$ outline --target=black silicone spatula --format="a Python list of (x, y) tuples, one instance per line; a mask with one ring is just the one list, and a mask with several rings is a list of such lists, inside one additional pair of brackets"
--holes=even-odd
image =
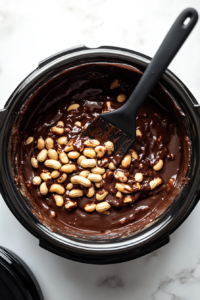
[(112, 141), (115, 146), (115, 154), (119, 154), (120, 156), (126, 153), (135, 140), (136, 134), (136, 117), (138, 110), (162, 75), (194, 27), (198, 19), (198, 15), (195, 9), (191, 8), (187, 8), (180, 14), (166, 36), (164, 40), (155, 55), (146, 69), (138, 84), (126, 103), (118, 109), (112, 112), (101, 114), (90, 124), (82, 134), (82, 136), (86, 136), (92, 139), (98, 139), (97, 137), (103, 135), (104, 141)]

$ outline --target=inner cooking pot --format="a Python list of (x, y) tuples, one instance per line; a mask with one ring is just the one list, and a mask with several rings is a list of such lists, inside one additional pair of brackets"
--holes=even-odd
[(0, 171), (1, 193), (8, 206), (19, 221), (25, 227), (35, 236), (39, 239), (41, 247), (45, 248), (52, 252), (64, 257), (74, 260), (83, 262), (100, 264), (122, 262), (144, 255), (160, 247), (169, 242), (169, 236), (186, 218), (195, 206), (199, 199), (200, 191), (200, 164), (199, 160), (200, 146), (200, 107), (195, 99), (189, 91), (183, 84), (174, 74), (167, 70), (160, 81), (165, 90), (169, 93), (183, 113), (183, 118), (191, 142), (189, 166), (187, 172), (186, 177), (190, 179), (187, 184), (183, 186), (179, 194), (161, 216), (142, 230), (131, 235), (120, 238), (115, 238), (104, 240), (80, 237), (71, 237), (57, 230), (52, 231), (41, 222), (33, 212), (33, 207), (15, 181), (16, 172), (15, 165), (15, 159), (13, 139), (20, 117), (20, 110), (29, 97), (42, 85), (61, 72), (72, 67), (91, 62), (101, 62), (126, 64), (133, 66), (142, 71), (144, 71), (150, 60), (150, 58), (139, 53), (125, 49), (112, 47), (102, 47), (95, 49), (89, 49), (84, 46), (80, 46), (56, 54), (40, 62), (38, 68), (25, 78), (23, 82), (17, 87), (7, 102), (4, 109), (0, 112), (1, 116), (0, 121), (0, 141), (1, 145), (0, 154)]

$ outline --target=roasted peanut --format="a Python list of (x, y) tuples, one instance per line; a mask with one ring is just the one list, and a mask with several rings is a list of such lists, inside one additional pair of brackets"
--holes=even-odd
[(100, 160), (98, 160), (98, 164), (101, 168), (101, 166), (104, 167), (108, 167), (109, 163), (109, 162), (108, 158), (104, 158)]
[(67, 144), (67, 145), (64, 150), (66, 152), (68, 152), (74, 150), (73, 144), (73, 140), (70, 140)]
[(93, 184), (92, 183), (91, 188), (90, 186), (86, 195), (88, 198), (89, 198), (93, 197), (95, 193), (95, 189)]
[(45, 141), (46, 150), (47, 148), (48, 150), (53, 148), (54, 142), (52, 138), (47, 138)]
[(57, 180), (58, 183), (63, 183), (67, 178), (67, 174), (65, 173), (63, 173)]
[(114, 89), (120, 86), (120, 81), (118, 79), (114, 79), (111, 84), (110, 87), (110, 89)]
[(133, 199), (130, 195), (126, 195), (128, 196), (125, 196), (123, 202), (125, 203), (129, 203), (133, 201)]
[(110, 162), (108, 166), (109, 169), (111, 170), (115, 170), (116, 168), (113, 162)]
[(90, 180), (84, 177), (78, 175), (74, 175), (76, 176), (71, 177), (70, 182), (71, 180), (71, 183), (75, 184), (79, 184), (84, 186), (86, 187), (90, 187), (91, 185), (91, 184)]
[(66, 153), (62, 152), (62, 154), (61, 152), (59, 156), (61, 163), (66, 164), (70, 161), (69, 160), (68, 157)]
[(119, 180), (121, 182), (126, 182), (127, 180), (127, 178), (123, 172), (119, 171), (118, 170), (115, 174), (115, 178)]
[(36, 158), (32, 157), (31, 160), (31, 164), (34, 168), (38, 168), (38, 162)]
[(138, 159), (138, 155), (137, 155), (136, 151), (133, 150), (131, 154), (132, 158), (133, 158), (137, 160)]
[(155, 171), (160, 171), (162, 169), (163, 165), (163, 161), (164, 160), (160, 159), (157, 164), (154, 165), (153, 168)]
[(114, 151), (114, 144), (110, 141), (109, 141), (105, 143), (105, 146), (107, 150), (108, 155), (111, 155)]
[(78, 165), (81, 166), (81, 161), (88, 158), (85, 157), (87, 156), (82, 155), (78, 157), (77, 162)]
[(69, 106), (67, 110), (67, 111), (74, 110), (78, 109), (80, 106), (79, 104), (73, 104)]
[(121, 192), (119, 191), (118, 191), (115, 196), (118, 198), (122, 198), (123, 196)]
[(91, 171), (92, 173), (101, 175), (105, 173), (105, 168), (95, 167), (96, 168), (92, 168)]
[(62, 207), (64, 203), (63, 197), (59, 195), (54, 195), (54, 199), (56, 203), (56, 204), (58, 207)]
[(133, 189), (134, 192), (141, 189), (141, 187), (140, 183), (136, 182), (133, 186), (133, 188), (134, 190)]
[(47, 151), (48, 150), (44, 149), (42, 150), (41, 150), (37, 156), (37, 160), (40, 162), (44, 162), (42, 161), (46, 160), (47, 156)]
[(63, 137), (58, 138), (57, 143), (58, 141), (58, 144), (62, 145), (66, 144), (67, 140), (67, 137), (63, 136)]
[(60, 176), (60, 172), (56, 170), (51, 173), (51, 177), (54, 179), (58, 178)]
[(46, 167), (51, 168), (57, 170), (61, 168), (61, 163), (56, 160), (52, 159), (49, 159), (45, 161), (44, 164)]
[(58, 184), (52, 184), (49, 189), (49, 192), (54, 193), (56, 193), (60, 195), (64, 194), (65, 190), (65, 189), (62, 185)]
[(87, 178), (90, 173), (90, 171), (88, 170), (84, 170), (80, 172), (79, 176), (81, 176)]
[(71, 190), (72, 189), (74, 185), (72, 183), (68, 183), (66, 187), (67, 190)]
[(77, 207), (77, 202), (74, 202), (69, 200), (65, 205), (65, 208), (69, 210), (70, 210)]
[(124, 94), (119, 94), (117, 97), (117, 101), (120, 102), (120, 103), (125, 101), (126, 99), (126, 95)]
[(142, 182), (143, 180), (143, 174), (141, 173), (136, 173), (135, 176), (135, 180), (138, 182)]
[(96, 195), (96, 199), (99, 201), (101, 201), (107, 196), (109, 192), (107, 191), (97, 191)]
[(80, 155), (80, 153), (76, 151), (72, 151), (68, 153), (68, 157), (71, 159), (77, 159)]
[(41, 138), (39, 140), (38, 138), (37, 147), (40, 151), (41, 150), (44, 149), (45, 145), (45, 141)]
[(43, 182), (40, 186), (40, 192), (42, 195), (46, 195), (48, 193), (48, 189), (46, 183), (47, 182)]
[(106, 201), (104, 202), (98, 203), (96, 206), (96, 211), (100, 213), (101, 212), (108, 211), (106, 210), (110, 209), (111, 205), (107, 202)]
[(121, 163), (122, 167), (125, 168), (129, 168), (131, 163), (131, 157), (128, 153), (123, 159)]
[(83, 196), (83, 191), (79, 189), (73, 189), (69, 192), (69, 196), (72, 198), (78, 198)]
[(97, 182), (99, 183), (95, 183), (96, 188), (101, 188), (101, 182)]
[(94, 148), (99, 145), (100, 145), (100, 142), (97, 140), (93, 140), (89, 139), (85, 141), (84, 144), (85, 145), (88, 147), (93, 147)]
[(110, 108), (111, 106), (111, 102), (109, 101), (107, 101), (105, 102), (106, 108)]
[(138, 129), (136, 129), (136, 136), (140, 138), (142, 137), (142, 132)]
[(33, 142), (34, 138), (33, 140), (33, 137), (28, 137), (26, 141), (26, 145), (28, 145)]
[(105, 155), (107, 150), (105, 146), (99, 146), (95, 147), (95, 152), (97, 153), (97, 157), (100, 158), (101, 158)]
[(51, 179), (52, 177), (51, 178), (51, 173), (49, 172), (42, 172), (40, 175), (40, 176), (42, 179), (42, 180), (46, 182), (47, 181)]
[(65, 164), (67, 165), (63, 165), (61, 168), (61, 171), (67, 173), (73, 173), (71, 172), (76, 171), (77, 167), (75, 164)]
[(92, 203), (90, 204), (86, 204), (84, 208), (85, 211), (89, 212), (93, 212), (96, 208), (96, 204)]
[(95, 174), (91, 173), (88, 175), (88, 179), (93, 182), (100, 182), (102, 180), (102, 176), (98, 174)]
[(167, 192), (169, 192), (172, 187), (174, 182), (174, 178), (170, 178), (167, 185)]
[(78, 121), (74, 123), (76, 126), (80, 128), (81, 127), (81, 123), (82, 122)]
[(121, 183), (116, 183), (116, 186), (117, 190), (123, 193), (124, 193), (128, 194), (133, 192), (133, 189), (130, 185)]
[(96, 166), (96, 160), (94, 159), (83, 159), (81, 162), (81, 166), (84, 168), (92, 168)]
[(64, 127), (64, 122), (63, 121), (59, 121), (56, 126), (59, 126)]
[(52, 128), (52, 132), (53, 132), (58, 135), (62, 135), (64, 132), (64, 127), (60, 127), (57, 125), (53, 127)]
[(83, 155), (90, 158), (95, 158), (96, 157), (96, 153), (93, 148), (85, 148), (83, 152)]
[(55, 211), (50, 211), (50, 215), (53, 219), (54, 217), (55, 219), (56, 215)]
[(39, 176), (35, 176), (33, 179), (33, 185), (40, 185), (42, 181), (40, 177)]
[(47, 153), (49, 158), (54, 160), (58, 160), (58, 155), (57, 151), (53, 149), (49, 149)]
[(162, 183), (162, 179), (161, 178), (157, 178), (153, 180), (149, 182), (149, 183), (151, 190), (152, 190), (158, 186)]

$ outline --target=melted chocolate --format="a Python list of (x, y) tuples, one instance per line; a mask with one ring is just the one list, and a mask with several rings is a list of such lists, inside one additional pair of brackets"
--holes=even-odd
[[(184, 138), (186, 131), (179, 111), (168, 94), (158, 85), (139, 110), (137, 115), (136, 126), (142, 133), (142, 138), (137, 138), (129, 152), (136, 151), (138, 155), (138, 160), (132, 158), (131, 166), (126, 170), (120, 165), (116, 168), (129, 175), (127, 183), (131, 185), (135, 184), (134, 174), (140, 172), (144, 177), (140, 190), (131, 195), (134, 202), (125, 204), (123, 198), (119, 199), (115, 195), (117, 191), (115, 185), (117, 181), (114, 175), (116, 171), (111, 171), (108, 177), (103, 181), (103, 185), (100, 190), (110, 191), (104, 200), (111, 204), (111, 208), (107, 214), (100, 214), (95, 211), (91, 213), (84, 211), (84, 205), (91, 203), (98, 203), (95, 197), (89, 198), (85, 196), (77, 199), (70, 199), (68, 190), (63, 196), (65, 203), (70, 200), (77, 201), (77, 208), (67, 211), (64, 206), (60, 208), (56, 206), (53, 196), (50, 192), (45, 197), (40, 194), (39, 187), (32, 184), (33, 176), (39, 176), (42, 171), (47, 170), (51, 172), (54, 171), (45, 167), (43, 163), (39, 163), (39, 169), (34, 169), (31, 165), (31, 157), (36, 157), (39, 152), (36, 146), (38, 138), (44, 138), (51, 137), (54, 141), (55, 150), (58, 146), (64, 150), (66, 145), (59, 146), (57, 142), (58, 136), (53, 133), (51, 129), (59, 121), (63, 121), (65, 125), (65, 130), (62, 136), (66, 136), (68, 140), (73, 139), (75, 149), (79, 150), (84, 139), (80, 143), (80, 135), (85, 125), (89, 123), (103, 111), (107, 110), (106, 101), (111, 101), (110, 111), (118, 108), (124, 103), (118, 103), (116, 99), (119, 94), (125, 94), (128, 98), (142, 74), (130, 67), (105, 64), (92, 64), (76, 68), (70, 71), (64, 72), (47, 83), (30, 98), (22, 114), (22, 119), (20, 125), (20, 136), (18, 135), (17, 163), (18, 173), (21, 183), (33, 205), (39, 213), (39, 217), (51, 227), (66, 228), (91, 233), (106, 233), (110, 231), (121, 230), (130, 225), (133, 231), (142, 228), (157, 217), (170, 205), (180, 186), (180, 180), (186, 173), (188, 158), (183, 160), (187, 163), (181, 165), (185, 150)], [(162, 184), (154, 190), (150, 190), (149, 182), (156, 177), (162, 178)], [(152, 168), (160, 158), (165, 162), (161, 171), (157, 172)], [(114, 78), (120, 79), (120, 86), (114, 89), (110, 89), (110, 85)], [(76, 110), (67, 111), (68, 106), (76, 102), (81, 106)], [(26, 145), (26, 139), (30, 136), (34, 137), (34, 143)], [(62, 185), (66, 187), (70, 180), (71, 175), (69, 173), (67, 179)], [(95, 137), (103, 144), (105, 140), (103, 135)], [(81, 129), (73, 124), (77, 121), (81, 121)], [(56, 211), (56, 219), (50, 217), (52, 211)], [(84, 169), (79, 166), (73, 176)], [(102, 160), (99, 166), (104, 167), (107, 162)], [(109, 161), (115, 162), (115, 157), (108, 157)], [(57, 180), (55, 179), (47, 182), (48, 186)], [(75, 163), (71, 159), (68, 163)], [(84, 189), (85, 194), (88, 189)], [(174, 179), (169, 182), (170, 178)]]

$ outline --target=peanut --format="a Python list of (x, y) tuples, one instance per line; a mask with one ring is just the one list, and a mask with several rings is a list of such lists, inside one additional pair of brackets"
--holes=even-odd
[(89, 212), (93, 212), (96, 208), (96, 204), (92, 203), (90, 204), (86, 204), (84, 208), (85, 211)]
[(100, 145), (100, 142), (97, 140), (93, 140), (89, 139), (84, 142), (84, 143), (87, 147), (91, 147), (95, 148), (96, 146)]
[(38, 162), (36, 158), (32, 157), (31, 160), (31, 164), (34, 168), (38, 168)]
[(155, 171), (160, 171), (162, 169), (163, 165), (163, 161), (164, 160), (160, 159), (157, 164), (154, 165), (153, 168)]
[(61, 167), (61, 171), (67, 173), (73, 173), (71, 172), (76, 171), (77, 167), (75, 164), (66, 164)]
[(120, 102), (120, 103), (125, 101), (126, 99), (126, 95), (124, 94), (119, 94), (117, 97), (117, 101)]
[(105, 168), (95, 167), (96, 168), (92, 168), (91, 171), (92, 173), (101, 175), (105, 173)]
[(78, 109), (80, 106), (79, 104), (73, 104), (69, 106), (67, 110), (67, 111), (74, 110)]
[(42, 181), (40, 177), (39, 176), (35, 176), (33, 179), (33, 185), (40, 185)]
[(97, 157), (100, 158), (101, 158), (105, 155), (107, 150), (105, 146), (99, 146), (95, 147), (95, 152), (97, 153)]
[(57, 170), (61, 168), (61, 163), (56, 160), (52, 159), (49, 159), (45, 161), (44, 164), (46, 167), (51, 168)]
[(59, 126), (64, 127), (64, 122), (63, 121), (59, 121), (56, 126)]
[(111, 155), (114, 151), (114, 144), (110, 141), (109, 141), (105, 143), (105, 146), (107, 150), (108, 155)]
[(82, 122), (78, 121), (74, 123), (76, 126), (80, 128), (81, 127), (81, 123)]
[(43, 182), (40, 186), (40, 192), (42, 195), (46, 195), (48, 193), (48, 189), (46, 183), (47, 182)]
[(119, 171), (118, 170), (115, 174), (115, 178), (119, 180), (121, 182), (126, 182), (127, 180), (127, 178), (123, 172)]
[(152, 190), (158, 186), (162, 183), (162, 179), (161, 178), (157, 178), (151, 181), (150, 182), (149, 184), (151, 189)]
[(73, 184), (72, 183), (68, 183), (66, 187), (67, 190), (71, 190), (73, 188)]
[(129, 203), (133, 201), (132, 197), (130, 195), (126, 195), (128, 196), (125, 196), (123, 202), (125, 203)]
[(80, 153), (76, 151), (72, 151), (68, 153), (68, 157), (71, 159), (77, 159), (80, 155)]
[(28, 145), (33, 142), (34, 138), (32, 137), (28, 137), (26, 141), (26, 145)]
[(85, 148), (83, 152), (83, 155), (90, 158), (95, 158), (96, 157), (96, 153), (93, 148)]
[(63, 173), (57, 180), (58, 183), (63, 183), (67, 178), (67, 174), (65, 173)]
[(38, 138), (37, 147), (40, 151), (41, 150), (44, 149), (45, 145), (45, 141), (44, 140), (40, 138), (39, 140)]
[(119, 85), (120, 87), (120, 83), (118, 79), (114, 79), (111, 84), (110, 87), (110, 89), (114, 89), (118, 87)]
[(56, 170), (51, 173), (51, 177), (54, 179), (58, 178), (60, 176), (60, 172)]
[(167, 192), (169, 192), (172, 187), (174, 182), (174, 178), (170, 178), (167, 185)]
[(129, 168), (131, 163), (131, 157), (128, 153), (123, 159), (121, 163), (122, 167), (125, 168)]
[(108, 167), (109, 163), (109, 162), (108, 158), (103, 158), (102, 160), (98, 160), (98, 164), (99, 166), (103, 165), (104, 167)]
[(93, 184), (92, 183), (91, 188), (90, 186), (86, 195), (88, 198), (89, 198), (93, 197), (95, 193), (95, 189)]
[(131, 154), (132, 158), (133, 158), (137, 160), (138, 159), (138, 155), (137, 155), (136, 151), (133, 150)]
[(62, 207), (64, 203), (63, 197), (59, 195), (54, 195), (54, 199), (56, 203), (56, 204), (58, 207)]
[(61, 163), (66, 164), (70, 161), (69, 160), (68, 157), (66, 153), (62, 152), (62, 154), (61, 152), (59, 156)]
[(52, 178), (50, 172), (42, 172), (40, 175), (40, 176), (42, 179), (42, 180), (46, 182), (47, 181), (51, 179)]
[(77, 159), (77, 163), (80, 167), (81, 165), (81, 161), (84, 159), (86, 159), (86, 156), (82, 155), (78, 157), (80, 158)]
[(50, 211), (50, 215), (53, 219), (54, 217), (55, 219), (56, 215), (55, 211)]
[(98, 201), (102, 201), (108, 194), (110, 192), (106, 191), (98, 191), (96, 194), (96, 198)]
[(110, 209), (111, 205), (107, 202), (106, 201), (104, 202), (98, 203), (96, 206), (96, 211), (100, 213), (101, 212), (108, 211), (106, 210)]
[(121, 192), (119, 191), (118, 191), (115, 196), (118, 198), (122, 198), (123, 196)]
[(62, 185), (58, 184), (52, 184), (49, 189), (49, 192), (54, 193), (56, 193), (60, 195), (64, 194), (65, 190), (65, 189)]
[(44, 162), (42, 161), (46, 160), (47, 156), (47, 151), (48, 150), (44, 149), (42, 150), (41, 150), (37, 156), (37, 160), (40, 162)]
[(52, 130), (55, 134), (60, 135), (62, 135), (64, 132), (64, 128), (62, 127), (58, 127), (58, 125), (57, 125), (53, 127), (52, 126)]
[(94, 159), (83, 159), (81, 162), (81, 166), (84, 168), (92, 168), (96, 166), (96, 160)]
[(98, 182), (102, 181), (102, 176), (98, 174), (95, 174), (91, 173), (88, 175), (88, 179), (93, 182)]
[(106, 108), (111, 108), (111, 102), (110, 101), (107, 101), (105, 102)]
[(95, 183), (96, 188), (101, 188), (101, 182), (97, 182), (99, 183)]
[(136, 136), (140, 138), (142, 138), (142, 132), (138, 129), (136, 129)]
[(133, 192), (133, 189), (130, 185), (121, 183), (116, 183), (116, 186), (117, 190), (123, 193), (124, 193), (128, 194)]
[(143, 174), (141, 173), (136, 173), (135, 176), (135, 180), (138, 182), (142, 182), (143, 180)]
[(83, 196), (83, 191), (79, 189), (73, 189), (69, 192), (69, 196), (72, 198), (78, 198)]
[(63, 137), (58, 138), (57, 143), (58, 141), (58, 144), (62, 145), (66, 144), (67, 140), (67, 137), (63, 136)]
[(75, 184), (79, 184), (84, 186), (86, 187), (90, 187), (91, 185), (91, 184), (90, 180), (84, 177), (78, 175), (74, 175), (76, 176), (71, 177), (70, 182), (71, 180), (71, 183)]
[(74, 202), (69, 200), (65, 205), (65, 208), (69, 210), (70, 210), (77, 207), (77, 202)]
[(49, 158), (54, 160), (58, 160), (58, 155), (57, 151), (53, 149), (49, 149), (47, 153)]
[(68, 152), (74, 150), (73, 144), (73, 140), (70, 140), (67, 144), (67, 145), (64, 150), (66, 152)]
[(52, 138), (47, 138), (45, 141), (46, 150), (47, 148), (48, 150), (53, 148), (54, 142)]
[(108, 166), (109, 169), (111, 170), (115, 170), (116, 168), (113, 162), (110, 162)]
[[(141, 189), (141, 187), (140, 183), (136, 182), (133, 186), (134, 191), (136, 191)], [(136, 189), (137, 190), (135, 190), (135, 189)]]
[(84, 170), (80, 172), (79, 176), (81, 176), (87, 178), (90, 173), (90, 171), (88, 170)]

